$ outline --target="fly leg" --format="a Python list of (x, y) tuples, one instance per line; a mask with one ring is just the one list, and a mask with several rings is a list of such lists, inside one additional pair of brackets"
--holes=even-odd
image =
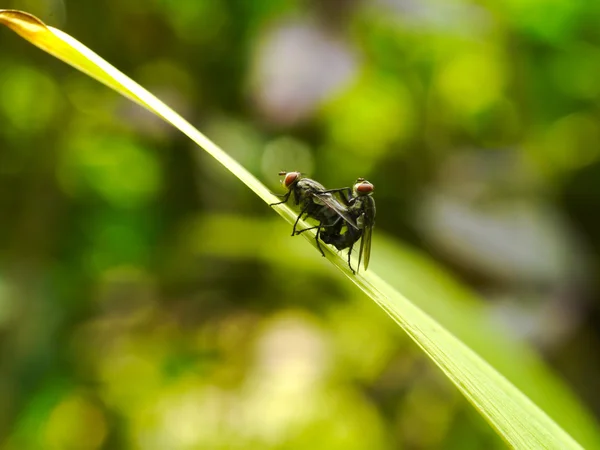
[[(295, 235), (299, 235), (307, 231), (319, 228), (322, 228), (322, 226), (318, 225), (320, 226), (314, 226), (303, 229), (295, 232)], [(324, 225), (323, 227), (325, 227)]]
[(348, 264), (350, 269), (355, 276), (356, 274), (356, 273), (354, 269), (352, 268), (351, 263), (351, 253), (353, 246), (354, 245), (351, 245), (348, 251)]
[(325, 255), (320, 245), (319, 239), (321, 230), (323, 228), (329, 227), (334, 225), (325, 225), (319, 224), (321, 225), (311, 227), (295, 232), (296, 235), (299, 235), (306, 231), (310, 230), (317, 229), (316, 235), (315, 238), (317, 247), (323, 256), (325, 256)]
[(289, 191), (285, 194), (272, 194), (276, 196), (276, 197), (283, 198), (283, 201), (275, 203), (269, 204), (270, 207), (284, 203), (288, 203), (287, 202), (291, 193), (291, 191)]
[(337, 220), (334, 224), (326, 225), (322, 225), (322, 222), (320, 225), (316, 226), (309, 227), (295, 232), (296, 235), (299, 235), (307, 231), (315, 229), (319, 229), (328, 228), (336, 226), (337, 222)]
[(311, 227), (295, 232), (296, 235), (299, 235), (306, 231), (314, 229), (318, 229), (315, 238), (317, 247), (323, 256), (326, 256), (325, 255), (320, 245), (319, 239), (320, 235), (321, 229), (324, 228), (332, 226), (333, 225), (323, 225), (319, 224), (321, 225)]
[(317, 228), (318, 228), (315, 238), (317, 247), (321, 253), (324, 258), (325, 256), (325, 255), (320, 245), (319, 239), (322, 226), (321, 227), (321, 223)]
[(307, 228), (296, 232), (297, 236), (298, 235), (306, 231), (314, 229), (318, 229), (317, 230), (315, 238), (317, 247), (323, 256), (325, 256), (325, 255), (320, 244), (321, 232), (323, 229), (337, 226), (337, 225), (341, 219), (342, 218), (338, 218), (334, 223), (326, 225), (323, 225), (323, 224), (322, 220), (319, 225)]
[(298, 233), (296, 233), (296, 228), (300, 219), (306, 212), (310, 205), (310, 203), (307, 203), (307, 204), (300, 213), (297, 218), (295, 223), (294, 224), (292, 234), (291, 236), (293, 236)]

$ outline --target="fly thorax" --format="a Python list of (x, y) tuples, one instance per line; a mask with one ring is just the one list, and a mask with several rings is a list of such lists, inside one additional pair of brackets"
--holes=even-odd
[(356, 223), (359, 229), (364, 229), (365, 222), (365, 218), (364, 214), (362, 214), (357, 218)]

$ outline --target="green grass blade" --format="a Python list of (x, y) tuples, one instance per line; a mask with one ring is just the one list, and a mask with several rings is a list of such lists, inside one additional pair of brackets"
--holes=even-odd
[[(479, 356), (437, 322), (381, 279), (371, 271), (357, 276), (351, 275), (344, 259), (328, 249), (326, 257), (400, 325), (457, 387), (507, 443), (516, 448), (529, 449), (541, 448), (558, 449), (572, 449), (581, 448), (579, 444), (545, 413), (512, 384)], [(47, 26), (31, 15), (17, 11), (0, 10), (0, 22), (42, 49), (103, 83), (146, 108), (180, 130), (229, 170), (267, 203), (278, 201), (262, 183), (185, 120), (147, 91), (117, 70), (80, 43), (61, 31)], [(579, 435), (593, 436), (585, 445), (600, 447), (598, 431), (587, 428)], [(286, 206), (275, 208), (291, 224), (297, 215)], [(305, 234), (305, 238), (314, 245), (314, 235)]]

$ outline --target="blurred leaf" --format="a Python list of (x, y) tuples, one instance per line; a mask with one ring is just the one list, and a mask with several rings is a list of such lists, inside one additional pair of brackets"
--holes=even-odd
[[(344, 274), (394, 319), (441, 369), (502, 437), (514, 448), (580, 448), (579, 444), (505, 378), (453, 335), (375, 274), (352, 276), (346, 265), (345, 260), (328, 249), (327, 256)], [(149, 93), (71, 37), (52, 27), (47, 27), (37, 19), (28, 14), (11, 10), (0, 10), (0, 23), (4, 24), (37, 46), (93, 77), (148, 109), (176, 127), (209, 153), (242, 181), (267, 203), (276, 201), (267, 188), (228, 155), (173, 111)], [(578, 424), (581, 429), (572, 428), (571, 432), (587, 437), (585, 444), (592, 448), (600, 448), (600, 436), (584, 424)], [(276, 209), (291, 224), (297, 215), (286, 206)], [(305, 237), (314, 245), (313, 235)]]

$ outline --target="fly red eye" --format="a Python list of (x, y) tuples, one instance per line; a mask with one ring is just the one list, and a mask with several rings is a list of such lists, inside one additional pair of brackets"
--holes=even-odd
[(356, 187), (355, 188), (358, 193), (364, 194), (368, 194), (374, 191), (374, 185), (369, 182), (365, 180), (364, 180), (354, 186)]
[(284, 184), (286, 187), (290, 187), (298, 178), (300, 174), (299, 172), (289, 172), (291, 173), (287, 173), (284, 180)]

